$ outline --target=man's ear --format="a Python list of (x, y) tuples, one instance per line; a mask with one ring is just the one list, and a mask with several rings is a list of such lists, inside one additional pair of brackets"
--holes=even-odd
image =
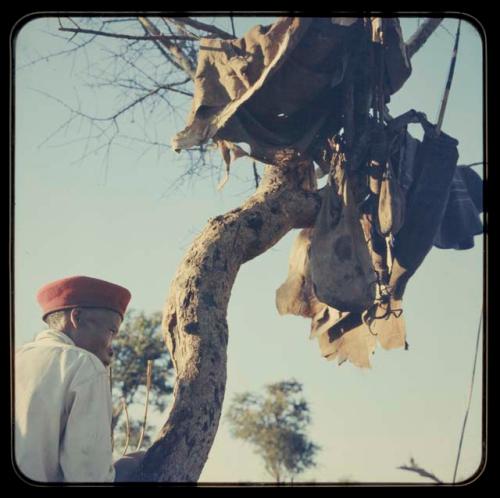
[(81, 309), (79, 308), (73, 308), (71, 310), (69, 318), (70, 318), (70, 323), (72, 324), (73, 328), (77, 329), (79, 324), (81, 320)]

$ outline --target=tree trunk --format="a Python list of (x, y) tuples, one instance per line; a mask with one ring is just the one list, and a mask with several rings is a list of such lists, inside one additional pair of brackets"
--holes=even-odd
[(277, 166), (266, 166), (264, 178), (256, 192), (241, 207), (209, 220), (208, 225), (194, 241), (180, 265), (173, 280), (163, 314), (163, 333), (174, 364), (176, 375), (173, 406), (158, 438), (147, 452), (135, 480), (161, 482), (196, 482), (200, 476), (217, 432), (225, 390), (228, 331), (226, 316), (228, 303), (236, 276), (241, 265), (268, 250), (293, 228), (307, 227), (313, 224), (321, 203), (319, 194), (308, 189), (310, 183), (312, 164), (304, 161)]

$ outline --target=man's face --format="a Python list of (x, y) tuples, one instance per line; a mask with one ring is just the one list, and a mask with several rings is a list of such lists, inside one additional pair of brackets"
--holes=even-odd
[(116, 336), (122, 321), (121, 317), (118, 313), (104, 309), (82, 308), (79, 313), (75, 338), (75, 344), (79, 347), (91, 352), (99, 358), (106, 367), (111, 364), (113, 354), (112, 345), (112, 341)]

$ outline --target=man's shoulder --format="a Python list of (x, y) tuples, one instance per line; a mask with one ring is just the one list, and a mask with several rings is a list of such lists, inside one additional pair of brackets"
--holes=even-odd
[(22, 361), (23, 357), (28, 363), (37, 357), (47, 364), (59, 363), (63, 371), (74, 374), (76, 377), (90, 380), (91, 378), (108, 373), (100, 360), (92, 353), (74, 345), (61, 342), (51, 341), (34, 341), (20, 347), (16, 352), (16, 362)]

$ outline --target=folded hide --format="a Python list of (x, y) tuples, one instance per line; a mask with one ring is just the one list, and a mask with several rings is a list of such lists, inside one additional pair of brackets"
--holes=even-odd
[[(340, 89), (350, 58), (366, 35), (362, 18), (285, 17), (268, 26), (255, 26), (241, 38), (233, 40), (201, 38), (194, 84), (194, 97), (186, 128), (172, 139), (172, 148), (177, 151), (205, 143), (209, 140), (249, 144), (249, 155), (265, 163), (276, 164), (280, 159), (306, 150), (324, 125), (330, 136), (341, 128), (342, 96)], [(394, 18), (384, 20), (384, 47), (386, 54), (385, 71), (388, 93), (394, 93), (410, 75), (411, 67), (407, 58), (398, 19)]]
[(370, 357), (374, 352), (376, 345), (376, 336), (372, 334), (366, 325), (362, 323), (346, 331), (339, 337), (331, 341), (330, 335), (330, 331), (326, 330), (318, 337), (318, 341), (322, 356), (326, 357), (329, 361), (338, 360), (339, 365), (348, 360), (356, 366), (360, 368), (371, 368)]
[(312, 229), (302, 229), (294, 242), (290, 253), (289, 262), (289, 267), (287, 279), (276, 291), (276, 306), (280, 314), (292, 314), (312, 318), (324, 305), (318, 301), (313, 292), (310, 274), (309, 253)]

